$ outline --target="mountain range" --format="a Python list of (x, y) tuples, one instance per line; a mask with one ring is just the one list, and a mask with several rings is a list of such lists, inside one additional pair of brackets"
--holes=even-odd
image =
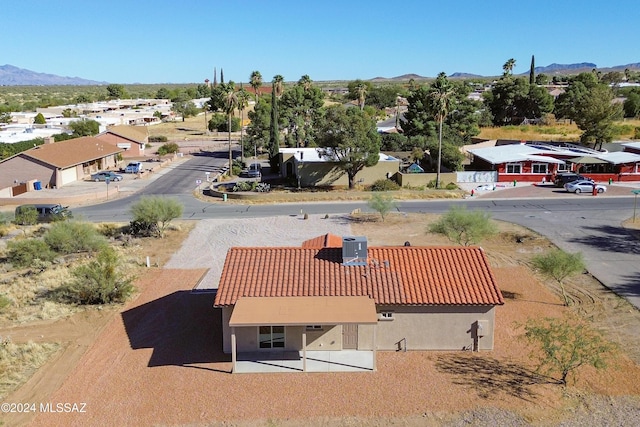
[[(105, 85), (109, 83), (85, 79), (78, 77), (65, 77), (52, 74), (42, 73), (20, 68), (7, 64), (0, 67), (0, 86), (27, 86), (84, 85)], [(605, 68), (598, 68), (596, 64), (585, 62), (586, 63), (564, 64), (552, 64), (542, 67), (535, 67), (535, 72), (538, 74), (542, 73), (550, 75), (565, 75), (578, 74), (582, 72), (588, 72), (596, 68), (602, 72), (618, 71), (623, 72), (626, 68), (635, 71), (640, 71), (640, 63), (635, 63)], [(373, 82), (417, 80), (430, 78), (414, 74), (407, 74), (390, 78), (384, 77), (376, 77), (369, 80)], [(474, 74), (457, 72), (448, 76), (454, 78), (474, 78), (493, 77)], [(529, 71), (519, 74), (522, 75), (527, 75)]]

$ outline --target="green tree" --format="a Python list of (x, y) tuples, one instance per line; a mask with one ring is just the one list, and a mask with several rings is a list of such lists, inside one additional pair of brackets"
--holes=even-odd
[(550, 374), (559, 374), (558, 384), (566, 385), (569, 374), (584, 366), (590, 365), (597, 369), (607, 368), (607, 360), (612, 354), (616, 347), (604, 339), (599, 333), (582, 323), (575, 324), (552, 318), (543, 319), (530, 319), (524, 326), (524, 333), (523, 338), (536, 347), (530, 356), (539, 360), (538, 370)]
[(97, 121), (89, 119), (82, 119), (80, 120), (75, 120), (70, 122), (68, 126), (73, 132), (73, 137), (80, 137), (97, 135), (99, 133), (99, 129), (100, 125)]
[(559, 95), (555, 102), (555, 117), (568, 119), (574, 121), (578, 113), (577, 108), (589, 95), (590, 91), (599, 84), (597, 77), (594, 73), (581, 73), (576, 76), (572, 77), (565, 92)]
[(472, 211), (468, 211), (465, 207), (456, 207), (454, 206), (438, 220), (429, 226), (429, 232), (445, 235), (451, 241), (464, 246), (468, 246), (477, 244), (482, 240), (497, 233), (497, 229), (494, 223), (492, 222), (488, 213), (476, 210)]
[(621, 104), (617, 103), (613, 103), (614, 95), (610, 87), (606, 85), (599, 85), (589, 91), (589, 96), (585, 97), (576, 107), (576, 115), (574, 119), (579, 129), (583, 131), (580, 139), (583, 144), (593, 143), (594, 149), (600, 149), (603, 143), (612, 141), (614, 136), (614, 122), (622, 118), (623, 114), (623, 109)]
[(154, 234), (159, 238), (163, 238), (168, 227), (173, 220), (180, 217), (183, 212), (183, 206), (177, 201), (173, 199), (156, 196), (150, 197), (143, 197), (131, 207), (131, 212), (134, 222), (150, 226)]
[(97, 255), (95, 259), (86, 264), (77, 267), (72, 273), (74, 280), (61, 288), (60, 292), (63, 298), (77, 304), (107, 304), (124, 302), (133, 291), (132, 278), (127, 276), (123, 271), (118, 253), (112, 247), (104, 247)]
[(250, 123), (247, 128), (248, 141), (247, 142), (248, 146), (244, 148), (250, 150), (253, 149), (257, 155), (258, 148), (263, 149), (269, 146), (270, 139), (271, 119), (271, 105), (272, 99), (269, 97), (259, 97), (254, 107), (253, 111), (249, 111), (248, 116), (250, 120)]
[(516, 64), (516, 63), (515, 59), (511, 58), (507, 60), (503, 66), (503, 74), (504, 76), (508, 76), (512, 75), (513, 69), (515, 68)]
[(278, 169), (278, 156), (280, 144), (280, 135), (279, 106), (279, 99), (283, 92), (283, 84), (284, 78), (280, 75), (275, 75), (272, 81), (271, 113), (269, 140), (269, 155), (271, 167), (274, 171)]
[(385, 221), (385, 216), (392, 210), (396, 208), (396, 204), (391, 195), (380, 192), (375, 192), (371, 197), (368, 202), (368, 206), (380, 214), (383, 222)]
[(0, 112), (0, 123), (11, 123), (12, 120), (10, 112)]
[(124, 99), (128, 97), (128, 95), (124, 86), (125, 85), (119, 84), (109, 84), (106, 88), (107, 92), (107, 96), (111, 99)]
[(258, 92), (261, 87), (263, 83), (263, 79), (261, 74), (260, 72), (256, 70), (251, 73), (250, 78), (250, 84), (254, 91), (255, 97), (255, 101), (257, 104), (258, 100)]
[(353, 81), (350, 81), (347, 85), (347, 91), (346, 98), (350, 100), (359, 100), (363, 90), (365, 95), (371, 91), (373, 86), (371, 82), (360, 80), (362, 79), (357, 79)]
[(155, 99), (170, 99), (172, 98), (170, 93), (168, 89), (164, 87), (160, 87), (162, 88), (159, 88), (157, 92), (156, 91)]
[(529, 77), (529, 82), (530, 86), (533, 86), (535, 83), (536, 85), (535, 74), (535, 60), (534, 55), (532, 55), (530, 68)]
[(42, 113), (38, 113), (35, 117), (34, 120), (34, 124), (46, 124), (46, 120)]
[(442, 149), (442, 135), (443, 123), (449, 111), (454, 94), (454, 90), (450, 84), (444, 72), (441, 72), (432, 86), (429, 95), (429, 97), (432, 107), (431, 109), (435, 112), (435, 117), (439, 125), (438, 138), (438, 153), (436, 181), (436, 188), (440, 188), (440, 179), (442, 159), (441, 155)]
[[(231, 132), (233, 115), (236, 108), (238, 108), (239, 100), (235, 88), (235, 83), (231, 80), (228, 84), (222, 83), (220, 85), (224, 91), (224, 111), (227, 116), (228, 145), (229, 163), (228, 175), (232, 176), (232, 170), (233, 158), (232, 153)], [(222, 75), (222, 69), (221, 71), (221, 77)]]
[(360, 109), (363, 110), (365, 105), (366, 96), (368, 92), (367, 87), (365, 84), (361, 84), (356, 87), (357, 98)]
[(241, 161), (244, 162), (245, 155), (244, 144), (243, 132), (244, 126), (244, 112), (249, 103), (250, 94), (243, 88), (241, 83), (240, 89), (237, 93), (237, 107), (240, 113), (240, 137), (241, 157)]
[(15, 223), (19, 225), (35, 225), (38, 221), (38, 212), (35, 206), (30, 205), (26, 206), (22, 206), (16, 213), (15, 218)]
[(523, 105), (529, 101), (529, 86), (527, 82), (524, 78), (514, 78), (510, 75), (506, 75), (501, 78), (493, 85), (492, 89), (484, 94), (485, 104), (492, 114), (495, 125), (500, 126), (514, 124), (520, 124), (526, 116), (526, 112), (523, 109)]
[(560, 249), (557, 249), (547, 253), (535, 256), (532, 260), (532, 265), (543, 274), (556, 280), (560, 287), (565, 306), (569, 306), (570, 302), (565, 290), (564, 283), (565, 279), (569, 277), (585, 270), (586, 266), (581, 253), (568, 253)]
[(634, 88), (635, 90), (629, 92), (623, 105), (624, 112), (624, 116), (630, 118), (636, 118), (640, 116), (640, 90)]
[(322, 91), (319, 87), (315, 86), (309, 76), (305, 75), (295, 85), (284, 92), (279, 105), (280, 109), (279, 118), (286, 129), (285, 142), (287, 146), (294, 147), (314, 146), (314, 134), (315, 124), (321, 115), (321, 111), (324, 101), (324, 95)]
[(317, 135), (320, 146), (324, 147), (320, 152), (321, 156), (337, 163), (338, 168), (342, 169), (348, 176), (349, 189), (353, 189), (355, 185), (355, 175), (365, 167), (374, 166), (379, 161), (380, 137), (377, 131), (375, 121), (359, 109), (351, 108), (346, 108), (340, 105), (328, 107), (320, 124)]
[(177, 115), (181, 116), (184, 123), (186, 117), (192, 117), (197, 115), (199, 111), (198, 109), (191, 99), (191, 98), (186, 92), (182, 91), (171, 99), (172, 103), (171, 110)]

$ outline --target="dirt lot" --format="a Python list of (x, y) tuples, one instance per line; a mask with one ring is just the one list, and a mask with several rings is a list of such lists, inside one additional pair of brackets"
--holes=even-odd
[[(556, 290), (531, 272), (527, 264), (532, 255), (551, 248), (549, 242), (520, 227), (502, 223), (500, 235), (483, 244), (507, 302), (497, 310), (495, 348), (493, 352), (379, 352), (376, 373), (330, 374), (278, 374), (230, 375), (230, 359), (221, 352), (220, 315), (211, 309), (212, 295), (188, 293), (206, 271), (189, 264), (189, 270), (154, 268), (137, 282), (141, 295), (121, 310), (104, 310), (71, 318), (84, 326), (70, 329), (69, 335), (83, 329), (88, 333), (83, 339), (94, 342), (80, 358), (63, 365), (64, 353), (36, 374), (28, 384), (8, 398), (6, 402), (86, 403), (85, 413), (40, 413), (35, 416), (5, 418), (10, 425), (31, 421), (36, 426), (103, 425), (161, 425), (316, 426), (361, 425), (373, 426), (476, 425), (640, 425), (640, 327), (640, 313), (624, 301), (607, 291), (587, 273), (577, 276), (567, 285), (575, 305), (565, 308)], [(622, 347), (612, 368), (602, 371), (585, 368), (565, 390), (534, 373), (516, 323), (537, 316), (569, 317), (578, 316), (589, 320)], [(324, 233), (334, 220), (341, 231), (346, 224), (354, 235), (367, 235), (370, 245), (399, 245), (408, 240), (413, 245), (449, 244), (440, 237), (424, 233), (433, 215), (391, 215), (384, 223), (365, 217), (324, 219), (311, 217), (304, 225)], [(223, 247), (231, 237), (214, 220), (197, 225), (189, 239), (198, 234), (211, 248)], [(283, 220), (278, 230), (290, 238), (298, 232), (289, 220)], [(236, 228), (229, 232), (241, 237), (242, 245), (253, 245), (255, 232), (240, 233)], [(244, 220), (248, 230), (266, 226), (258, 220)], [(55, 391), (38, 385), (56, 383), (50, 379), (55, 376), (62, 385)], [(76, 340), (63, 336), (55, 338), (76, 345)], [(164, 254), (177, 249), (165, 245), (161, 250)], [(278, 227), (278, 221), (272, 221), (268, 227)], [(184, 254), (184, 247), (175, 254)]]

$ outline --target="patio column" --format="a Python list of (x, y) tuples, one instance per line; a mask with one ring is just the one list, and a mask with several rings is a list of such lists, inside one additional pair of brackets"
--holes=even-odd
[(236, 349), (236, 340), (235, 327), (231, 327), (231, 339), (232, 359), (232, 373), (236, 371), (237, 354)]
[(307, 362), (306, 355), (306, 350), (307, 344), (306, 340), (307, 336), (306, 337), (306, 332), (303, 332), (302, 336), (303, 358), (303, 372), (306, 372), (306, 360)]
[(377, 325), (374, 325), (373, 328), (373, 371), (377, 371), (376, 361), (377, 359)]

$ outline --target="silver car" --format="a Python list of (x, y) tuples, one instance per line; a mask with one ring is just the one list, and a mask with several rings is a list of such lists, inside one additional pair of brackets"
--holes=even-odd
[(602, 193), (606, 192), (606, 186), (596, 183), (590, 180), (577, 180), (568, 183), (564, 185), (565, 191), (575, 193), (577, 194), (582, 192), (589, 193), (593, 192), (595, 186), (597, 193)]

